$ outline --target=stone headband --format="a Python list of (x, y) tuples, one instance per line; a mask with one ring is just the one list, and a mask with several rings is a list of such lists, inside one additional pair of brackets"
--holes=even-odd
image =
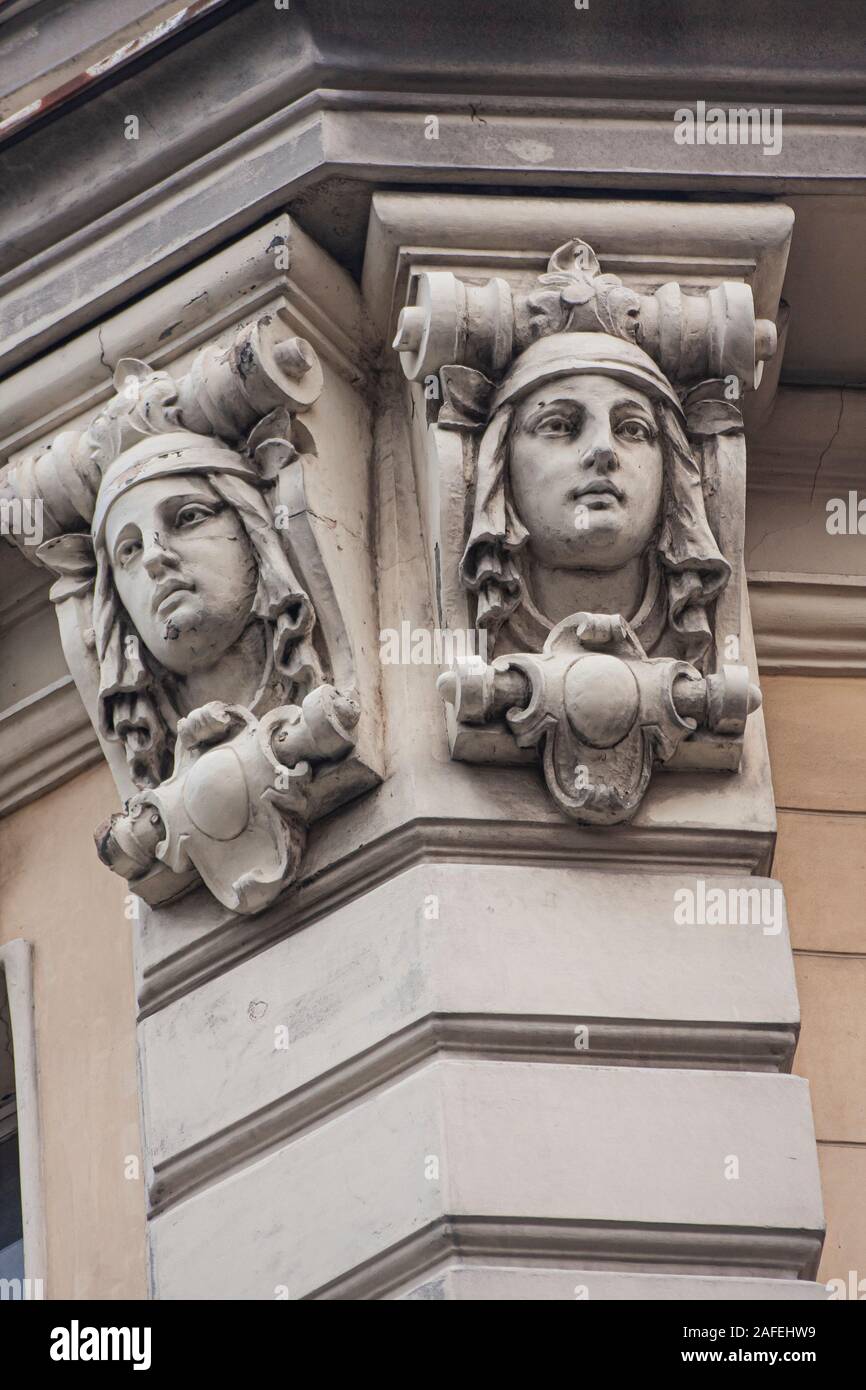
[(614, 377), (671, 406), (680, 420), (684, 419), (681, 405), (676, 393), (663, 373), (649, 355), (632, 342), (597, 332), (553, 334), (534, 343), (517, 358), (494, 394), (491, 405), (491, 416), (503, 405), (515, 400), (527, 390), (541, 382), (572, 374), (600, 374)]
[(261, 475), (244, 458), (217, 439), (184, 431), (147, 437), (121, 454), (110, 466), (102, 478), (96, 500), (91, 530), (94, 543), (99, 544), (103, 537), (108, 512), (115, 502), (133, 488), (152, 479), (191, 473), (224, 473), (243, 478), (255, 485), (261, 484)]

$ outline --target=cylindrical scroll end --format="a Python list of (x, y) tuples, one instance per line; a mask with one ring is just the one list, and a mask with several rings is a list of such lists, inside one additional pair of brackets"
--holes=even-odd
[(392, 347), (399, 352), (417, 352), (421, 344), (427, 317), (424, 310), (416, 306), (406, 306), (401, 310), (398, 321), (396, 335)]

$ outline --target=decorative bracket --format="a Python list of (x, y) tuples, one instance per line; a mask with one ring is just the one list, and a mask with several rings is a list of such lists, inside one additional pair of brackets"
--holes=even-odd
[(213, 702), (191, 713), (178, 724), (174, 772), (156, 789), (137, 794), (95, 834), (100, 859), (148, 899), (148, 880), (163, 864), (180, 877), (195, 869), (218, 901), (236, 912), (253, 913), (268, 905), (297, 872), (316, 795), (313, 766), (346, 756), (354, 746), (353, 729), (360, 712), (325, 684), (312, 691), (299, 706), (279, 706), (259, 720), (242, 707)]
[(424, 271), (416, 276), (414, 302), (401, 309), (393, 346), (399, 352), (404, 374), (415, 381), (448, 366), (465, 366), (496, 377), (512, 360), (540, 337), (559, 332), (600, 332), (639, 343), (669, 377), (683, 383), (736, 376), (746, 390), (759, 386), (764, 363), (777, 349), (777, 330), (772, 320), (756, 319), (751, 289), (741, 282), (725, 281), (703, 294), (686, 294), (677, 282), (668, 282), (649, 295), (630, 290), (617, 275), (603, 273), (593, 248), (576, 236), (555, 250), (534, 289), (519, 294), (497, 276), (480, 285), (462, 283), (450, 270)]
[(151, 905), (171, 902), (202, 880), (222, 905), (243, 913), (258, 912), (296, 877), (310, 822), (376, 783), (378, 776), (357, 749), (362, 705), (353, 645), (305, 500), (304, 469), (318, 466), (314, 434), (297, 418), (314, 407), (324, 388), (324, 370), (310, 342), (293, 335), (284, 309), (239, 325), (220, 343), (203, 347), (179, 379), (131, 358), (121, 359), (114, 374), (115, 395), (82, 432), (63, 432), (40, 455), (20, 461), (5, 480), (12, 494), (42, 501), (45, 537), (36, 558), (59, 577), (52, 589), (66, 658), (111, 766), (125, 808), (95, 833), (100, 857)]
[(577, 613), (554, 627), (540, 655), (522, 653), (499, 657), (490, 665), (471, 657), (438, 678), (438, 687), (462, 736), (459, 757), (472, 760), (472, 729), (503, 718), (518, 748), (534, 748), (540, 753), (547, 788), (563, 813), (586, 825), (612, 825), (629, 819), (642, 801), (654, 764), (667, 762), (700, 725), (720, 735), (741, 736), (749, 713), (761, 706), (760, 692), (743, 665), (728, 665), (706, 679), (687, 662), (668, 658), (649, 659), (628, 623), (619, 615)]
[(452, 270), (421, 267), (411, 277), (410, 301), (400, 313), (394, 344), (409, 382), (425, 382), (428, 466), (436, 470), (443, 513), (437, 519), (441, 552), (448, 546), (448, 572), (436, 590), (445, 593), (449, 623), (484, 633), (493, 664), (462, 663), (441, 678), (452, 758), (513, 764), (540, 755), (549, 792), (565, 814), (585, 824), (610, 825), (630, 819), (642, 801), (654, 767), (738, 771), (747, 717), (761, 702), (740, 648), (745, 600), (742, 563), (745, 493), (742, 396), (756, 387), (778, 344), (776, 325), (756, 312), (750, 285), (741, 281), (633, 288), (603, 269), (591, 245), (575, 236), (556, 249), (535, 284), (493, 276), (485, 282), (463, 281)]

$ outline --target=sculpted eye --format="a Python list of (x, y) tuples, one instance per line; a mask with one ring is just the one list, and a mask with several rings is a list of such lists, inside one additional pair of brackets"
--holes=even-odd
[(216, 514), (216, 508), (211, 507), (204, 503), (189, 503), (180, 508), (175, 519), (175, 525), (180, 528), (193, 526), (202, 521), (208, 519)]
[(574, 429), (575, 422), (571, 417), (563, 414), (548, 415), (538, 422), (536, 429), (536, 433), (554, 437), (562, 437), (570, 435)]
[(141, 550), (141, 540), (131, 538), (122, 542), (117, 548), (115, 554), (115, 560), (122, 566), (126, 566)]
[(637, 418), (630, 418), (620, 422), (617, 428), (617, 433), (629, 440), (638, 441), (648, 441), (653, 437), (649, 426), (643, 421)]

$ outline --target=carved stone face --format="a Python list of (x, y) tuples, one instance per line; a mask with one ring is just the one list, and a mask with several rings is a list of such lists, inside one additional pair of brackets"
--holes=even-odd
[(517, 513), (528, 530), (530, 554), (537, 563), (557, 569), (616, 570), (644, 552), (659, 523), (663, 491), (663, 457), (655, 415), (647, 395), (608, 376), (574, 374), (545, 383), (525, 396), (516, 407), (510, 445), (509, 478)]
[(146, 647), (164, 667), (181, 676), (208, 669), (237, 642), (249, 621), (258, 583), (258, 571), (247, 534), (236, 512), (225, 505), (205, 477), (189, 474), (148, 480), (131, 489), (112, 506), (106, 522), (105, 540), (117, 594)]

